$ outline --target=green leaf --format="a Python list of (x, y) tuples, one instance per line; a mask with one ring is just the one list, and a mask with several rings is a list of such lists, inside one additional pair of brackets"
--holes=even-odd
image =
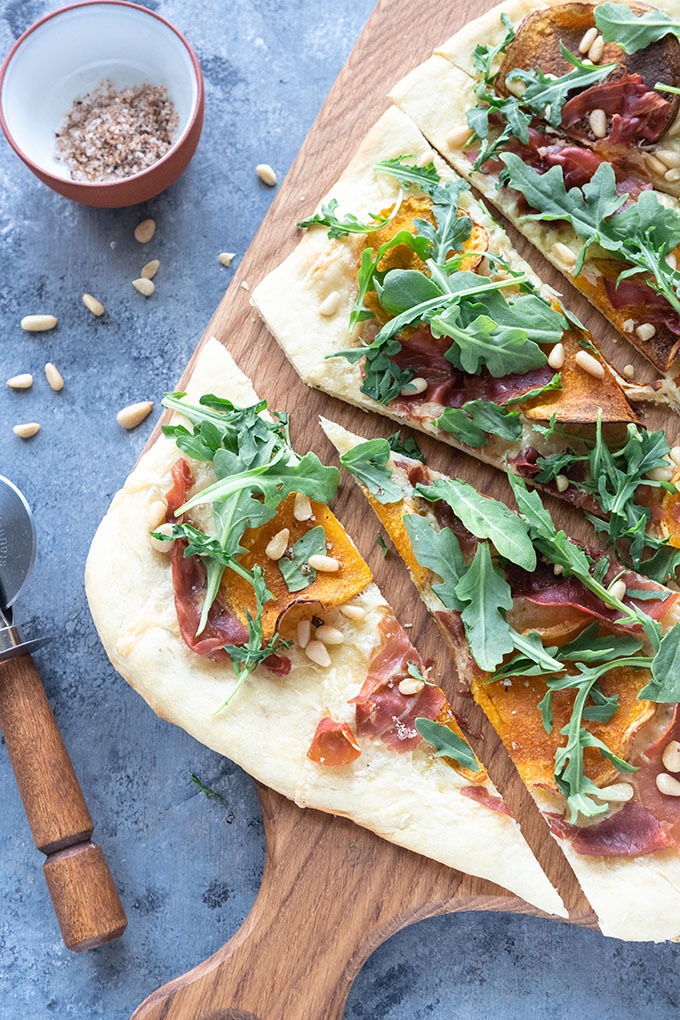
[(442, 579), (431, 587), (446, 608), (461, 611), (465, 604), (456, 596), (456, 588), (466, 569), (459, 542), (451, 530), (447, 528), (437, 531), (429, 518), (416, 514), (409, 514), (404, 516), (404, 522), (415, 558), (421, 566), (432, 571)]
[(197, 775), (193, 773), (190, 773), (190, 780), (196, 785), (200, 792), (204, 794), (208, 799), (212, 799), (220, 801), (225, 804), (227, 803), (225, 798), (218, 792), (203, 783)]
[(560, 659), (567, 661), (577, 661), (585, 664), (592, 663), (600, 663), (637, 654), (643, 647), (642, 642), (631, 636), (607, 634), (598, 637), (599, 623), (595, 622), (587, 627), (575, 638), (561, 647), (558, 653)]
[(378, 534), (376, 540), (376, 542), (381, 550), (384, 559), (386, 559), (389, 554), (389, 548), (386, 543), (382, 535)]
[(446, 408), (440, 417), (434, 421), (435, 425), (443, 429), (471, 447), (482, 447), (488, 444), (488, 435), (494, 435), (509, 441), (516, 441), (522, 436), (522, 428), (519, 413), (511, 411), (491, 401), (476, 399), (465, 403), (459, 408)]
[(488, 445), (489, 439), (484, 430), (476, 425), (463, 407), (457, 408), (447, 407), (442, 414), (434, 421), (434, 425), (452, 435), (459, 441), (473, 448), (480, 448)]
[(432, 503), (440, 499), (447, 503), (468, 530), (478, 539), (490, 539), (499, 554), (526, 570), (533, 571), (536, 565), (536, 555), (525, 523), (500, 502), (480, 494), (472, 485), (456, 479), (440, 478), (430, 485), (417, 484), (415, 488), (416, 493)]
[(293, 593), (302, 590), (310, 585), (316, 578), (316, 572), (309, 564), (309, 558), (314, 555), (325, 555), (327, 547), (325, 530), (320, 525), (311, 529), (302, 536), (278, 562), (279, 569), (286, 583), (289, 592)]
[(427, 276), (416, 270), (392, 269), (386, 274), (383, 285), (375, 288), (381, 305), (389, 315), (396, 316), (421, 304), (427, 303), (431, 300), (441, 299), (443, 295), (442, 289)]
[(391, 453), (388, 441), (384, 439), (375, 439), (360, 443), (340, 456), (341, 464), (347, 470), (382, 504), (396, 503), (404, 497), (401, 487), (393, 481), (388, 465)]
[(483, 76), (487, 83), (491, 82), (496, 75), (492, 71), (493, 64), (497, 56), (506, 52), (507, 48), (516, 36), (510, 17), (504, 12), (500, 15), (502, 23), (506, 30), (503, 38), (494, 48), (483, 44), (476, 45), (472, 53), (473, 66), (476, 71)]
[(461, 614), (470, 650), (479, 667), (486, 671), (494, 670), (501, 661), (504, 655), (514, 647), (512, 633), (503, 611), (511, 609), (513, 604), (511, 589), (504, 576), (493, 566), (488, 543), (479, 542), (472, 563), (456, 587), (455, 594), (462, 602), (467, 603)]
[(420, 461), (421, 463), (425, 463), (425, 458), (420, 449), (417, 442), (414, 437), (409, 436), (403, 441), (399, 431), (398, 431), (387, 437), (387, 442), (392, 452)]
[(376, 163), (373, 168), (376, 173), (385, 173), (395, 178), (406, 187), (415, 186), (427, 194), (432, 194), (440, 184), (441, 178), (433, 162), (430, 162), (424, 166), (406, 162), (410, 160), (417, 160), (416, 155), (405, 155), (390, 159)]
[(669, 703), (680, 702), (680, 624), (675, 624), (662, 638), (655, 656), (651, 664), (652, 678), (646, 686), (640, 691), (639, 698), (659, 703)]
[(366, 234), (382, 228), (388, 224), (396, 213), (397, 205), (391, 215), (385, 217), (369, 213), (370, 223), (362, 223), (352, 212), (339, 217), (337, 213), (339, 201), (334, 198), (327, 203), (322, 204), (321, 211), (312, 217), (298, 222), (297, 226), (303, 229), (308, 229), (314, 226), (328, 226), (328, 238), (333, 239), (347, 236), (351, 234)]
[(638, 17), (626, 4), (612, 3), (605, 3), (595, 7), (594, 12), (595, 24), (606, 42), (615, 42), (628, 54), (634, 53), (670, 35), (680, 37), (680, 23), (673, 21), (665, 12), (658, 10), (648, 10)]
[(486, 314), (479, 316), (464, 326), (460, 325), (460, 309), (454, 305), (432, 316), (429, 323), (434, 337), (446, 336), (455, 342), (446, 353), (446, 357), (458, 369), (471, 374), (479, 374), (484, 367), (497, 379), (513, 373), (524, 373), (543, 366), (547, 361), (546, 356), (538, 345), (528, 339), (526, 330), (520, 327), (508, 327), (500, 325)]
[(479, 764), (468, 744), (448, 727), (435, 721), (419, 716), (415, 721), (415, 726), (425, 741), (435, 748), (435, 757), (447, 757), (473, 772), (479, 771)]

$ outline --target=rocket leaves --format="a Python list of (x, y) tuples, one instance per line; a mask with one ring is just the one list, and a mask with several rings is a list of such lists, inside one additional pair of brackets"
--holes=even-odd
[(640, 15), (635, 14), (628, 5), (608, 2), (595, 7), (594, 12), (595, 24), (606, 42), (615, 42), (629, 55), (662, 39), (669, 34), (680, 38), (680, 23), (671, 19), (667, 14), (660, 10), (649, 10)]

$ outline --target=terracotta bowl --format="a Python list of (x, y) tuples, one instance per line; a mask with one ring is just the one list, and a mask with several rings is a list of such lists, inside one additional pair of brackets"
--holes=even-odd
[[(159, 194), (180, 177), (192, 158), (201, 133), (204, 111), (203, 79), (197, 58), (185, 38), (167, 21), (152, 11), (122, 0), (87, 0), (55, 10), (36, 22), (14, 44), (0, 70), (0, 125), (15, 152), (40, 180), (59, 193), (82, 204), (100, 207), (121, 207), (140, 203)], [(69, 168), (55, 158), (55, 136), (74, 100), (107, 79), (120, 89), (145, 82), (165, 86), (180, 119), (175, 138), (168, 152), (150, 167), (129, 177), (101, 184), (71, 180)]]

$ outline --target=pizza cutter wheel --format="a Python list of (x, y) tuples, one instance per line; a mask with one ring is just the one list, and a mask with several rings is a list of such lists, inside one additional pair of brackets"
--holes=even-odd
[(50, 641), (45, 637), (23, 638), (13, 621), (12, 606), (27, 583), (35, 559), (36, 537), (32, 514), (24, 497), (12, 483), (0, 475), (0, 724), (35, 843), (47, 858), (43, 870), (65, 944), (74, 951), (88, 950), (120, 936), (127, 925), (126, 917), (101, 847), (90, 841), (94, 826), (30, 652)]

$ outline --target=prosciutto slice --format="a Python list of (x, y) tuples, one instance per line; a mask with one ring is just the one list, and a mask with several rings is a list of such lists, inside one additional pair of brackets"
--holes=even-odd
[(461, 794), (492, 811), (512, 817), (510, 810), (501, 798), (493, 795), (488, 790), (483, 787), (477, 786), (466, 786), (461, 789)]
[(310, 746), (307, 752), (307, 757), (318, 764), (328, 766), (338, 766), (350, 764), (360, 756), (361, 752), (360, 748), (349, 725), (345, 722), (337, 722), (329, 717), (324, 717), (319, 723)]
[(672, 840), (666, 828), (651, 812), (634, 801), (629, 801), (619, 811), (597, 824), (585, 827), (572, 826), (561, 816), (549, 814), (549, 823), (552, 832), (561, 839), (568, 839), (577, 853), (590, 856), (617, 857), (630, 857), (646, 855), (672, 846)]
[(641, 767), (632, 780), (638, 789), (641, 800), (657, 819), (661, 823), (669, 828), (676, 848), (680, 848), (680, 798), (661, 794), (656, 785), (656, 779), (659, 774), (666, 771), (661, 757), (668, 743), (672, 740), (680, 741), (680, 706), (676, 706), (668, 726), (659, 739), (634, 763)]
[(646, 284), (635, 282), (631, 279), (622, 280), (617, 286), (616, 281), (605, 277), (603, 281), (608, 298), (613, 308), (618, 310), (625, 309), (637, 309), (645, 320), (656, 324), (661, 323), (667, 327), (674, 335), (680, 336), (680, 317), (673, 310), (666, 299)]
[(380, 622), (381, 644), (370, 663), (368, 674), (359, 694), (349, 702), (356, 705), (357, 733), (361, 736), (377, 737), (395, 751), (408, 751), (416, 747), (422, 739), (415, 726), (415, 720), (420, 717), (435, 719), (445, 704), (444, 693), (438, 688), (427, 684), (417, 695), (403, 695), (398, 688), (400, 681), (408, 677), (408, 662), (423, 670), (422, 660), (394, 616), (388, 615)]
[(167, 510), (168, 519), (175, 519), (177, 509), (187, 501), (189, 493), (194, 484), (194, 479), (188, 463), (182, 458), (178, 458), (171, 469), (172, 485), (166, 494)]
[(196, 635), (204, 600), (207, 580), (205, 566), (198, 556), (183, 557), (187, 544), (184, 540), (177, 539), (174, 544), (172, 552), (172, 576), (177, 616), (183, 640), (192, 651), (215, 662), (220, 662), (229, 659), (224, 644), (244, 644), (248, 637), (247, 629), (241, 621), (216, 601), (210, 609), (206, 626), (200, 637)]
[(585, 139), (589, 137), (579, 125), (594, 109), (602, 109), (612, 122), (608, 138), (611, 144), (627, 144), (657, 141), (668, 125), (671, 105), (660, 93), (647, 87), (640, 75), (624, 73), (619, 79), (594, 85), (568, 100), (562, 108), (562, 126), (577, 137)]

